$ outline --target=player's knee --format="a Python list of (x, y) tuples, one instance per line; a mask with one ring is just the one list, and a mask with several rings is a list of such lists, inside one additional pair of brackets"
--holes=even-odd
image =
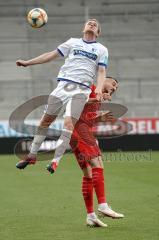
[(89, 163), (91, 167), (91, 168), (98, 167), (100, 166), (95, 162), (93, 161), (89, 161)]
[(85, 172), (84, 177), (91, 178), (92, 178), (92, 174), (88, 173), (86, 173)]
[(73, 131), (74, 127), (73, 123), (71, 119), (66, 119), (64, 122), (64, 128), (70, 131)]
[(69, 124), (68, 122), (64, 124), (64, 128), (70, 131), (73, 131), (74, 126), (70, 123)]
[(54, 116), (46, 115), (41, 119), (40, 123), (40, 127), (46, 128), (50, 126), (50, 125), (53, 121), (55, 118)]
[(96, 157), (96, 158), (89, 160), (89, 165), (90, 163), (91, 168), (103, 168), (103, 163), (100, 157)]
[(86, 167), (82, 169), (84, 176), (88, 178), (92, 178), (92, 171), (90, 166), (88, 167)]

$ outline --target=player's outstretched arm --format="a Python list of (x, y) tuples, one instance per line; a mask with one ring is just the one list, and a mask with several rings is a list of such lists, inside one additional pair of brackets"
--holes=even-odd
[(101, 122), (112, 123), (116, 122), (116, 120), (111, 112), (106, 112), (104, 113), (100, 113), (96, 116), (95, 121), (96, 123)]
[(22, 60), (20, 59), (16, 61), (16, 65), (19, 66), (27, 67), (28, 66), (33, 65), (46, 63), (51, 61), (55, 59), (61, 55), (59, 54), (58, 50), (53, 50), (55, 51), (48, 52), (41, 55), (35, 58), (28, 60)]

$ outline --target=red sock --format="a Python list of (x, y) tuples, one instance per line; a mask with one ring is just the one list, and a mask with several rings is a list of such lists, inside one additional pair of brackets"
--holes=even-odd
[(82, 186), (82, 192), (85, 203), (86, 209), (87, 209), (87, 213), (91, 213), (94, 212), (93, 203), (93, 189), (92, 178), (83, 177)]
[(103, 203), (107, 202), (106, 201), (105, 190), (104, 178), (103, 169), (101, 168), (92, 168), (92, 178), (93, 186), (95, 190), (98, 202), (98, 204)]

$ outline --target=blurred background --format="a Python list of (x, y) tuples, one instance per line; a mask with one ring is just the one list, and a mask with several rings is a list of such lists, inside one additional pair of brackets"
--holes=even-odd
[[(158, 95), (159, 91), (159, 0), (97, 0), (37, 0), (0, 0), (0, 84), (0, 109), (1, 114), (0, 118), (1, 122), (7, 120), (13, 110), (21, 104), (33, 97), (49, 93), (54, 89), (57, 84), (56, 77), (60, 67), (63, 63), (63, 58), (48, 64), (41, 65), (25, 68), (16, 68), (15, 61), (20, 58), (27, 59), (32, 58), (45, 52), (54, 50), (61, 43), (72, 37), (80, 37), (84, 21), (90, 18), (97, 18), (101, 24), (102, 33), (98, 40), (107, 47), (109, 51), (109, 60), (108, 75), (117, 78), (119, 82), (119, 88), (112, 101), (126, 105), (129, 110), (126, 117), (133, 122), (136, 132), (144, 134), (151, 133), (159, 133), (159, 99)], [(36, 6), (45, 9), (48, 15), (48, 24), (40, 29), (34, 29), (27, 23), (26, 16), (29, 11)], [(32, 119), (40, 119), (42, 112), (41, 107), (28, 116)], [(7, 130), (3, 129), (1, 136), (5, 135)], [(142, 117), (143, 122), (139, 121)]]

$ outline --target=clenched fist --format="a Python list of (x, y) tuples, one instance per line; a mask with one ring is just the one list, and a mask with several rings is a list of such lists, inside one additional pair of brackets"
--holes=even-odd
[(29, 65), (28, 62), (29, 61), (22, 60), (20, 59), (16, 61), (16, 65), (19, 66), (27, 67)]

